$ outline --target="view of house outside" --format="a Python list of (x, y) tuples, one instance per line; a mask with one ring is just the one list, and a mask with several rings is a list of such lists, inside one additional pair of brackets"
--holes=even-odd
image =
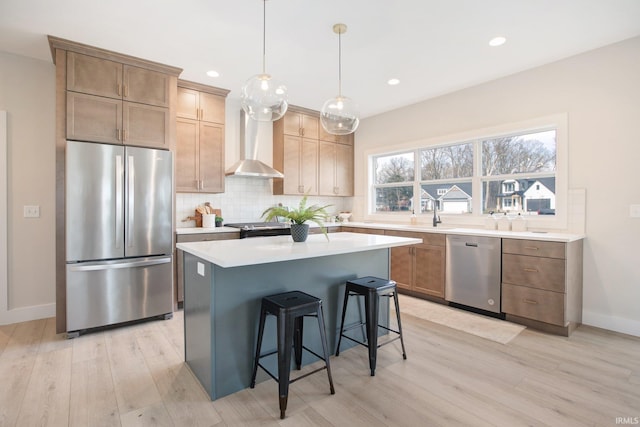
[[(442, 212), (456, 214), (471, 214), (475, 207), (485, 214), (492, 212), (520, 213), (530, 215), (555, 215), (556, 130), (546, 130), (420, 149), (396, 154), (374, 156), (374, 170), (375, 212), (415, 211), (424, 213), (432, 212), (434, 208)], [(474, 204), (474, 188), (482, 188), (479, 204)], [(419, 194), (413, 195), (419, 188)]]

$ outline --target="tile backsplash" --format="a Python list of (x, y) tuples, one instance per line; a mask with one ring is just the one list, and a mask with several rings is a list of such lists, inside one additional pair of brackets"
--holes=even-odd
[[(195, 220), (183, 221), (188, 217), (193, 216), (196, 207), (210, 201), (211, 207), (221, 209), (225, 223), (240, 222), (253, 222), (262, 221), (261, 214), (267, 208), (281, 203), (285, 206), (296, 207), (302, 196), (281, 196), (272, 194), (272, 180), (268, 179), (233, 176), (225, 178), (225, 194), (176, 193), (176, 227), (195, 227)], [(352, 211), (353, 197), (331, 197), (309, 196), (307, 204), (331, 205), (326, 211), (331, 214), (336, 214), (341, 211)]]

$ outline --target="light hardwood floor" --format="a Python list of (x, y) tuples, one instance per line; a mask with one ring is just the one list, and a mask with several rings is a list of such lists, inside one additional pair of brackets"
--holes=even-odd
[(359, 347), (341, 352), (340, 358), (331, 357), (336, 394), (331, 397), (324, 370), (291, 385), (287, 419), (279, 420), (277, 386), (272, 379), (212, 403), (183, 361), (183, 313), (177, 312), (172, 320), (148, 322), (90, 334), (71, 340), (55, 333), (55, 319), (32, 321), (0, 327), (0, 426), (223, 426), (227, 425), (320, 426), (520, 426), (614, 426), (640, 418), (640, 339), (583, 326), (569, 338), (557, 337), (527, 329), (506, 345), (500, 344), (405, 314), (402, 318), (408, 357), (406, 361), (401, 358), (398, 341), (380, 349), (376, 377), (368, 376), (366, 349)]

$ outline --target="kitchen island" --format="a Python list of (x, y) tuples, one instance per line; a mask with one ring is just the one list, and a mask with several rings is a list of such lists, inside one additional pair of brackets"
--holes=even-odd
[[(251, 379), (261, 300), (264, 296), (292, 290), (301, 290), (322, 299), (325, 313), (325, 325), (330, 352), (335, 352), (345, 281), (367, 275), (388, 278), (390, 273), (389, 258), (390, 248), (420, 243), (421, 239), (353, 233), (332, 233), (328, 241), (323, 234), (309, 236), (306, 242), (294, 243), (289, 236), (262, 237), (250, 239), (180, 243), (176, 246), (183, 251), (185, 292), (184, 300), (185, 360), (210, 396), (214, 400), (248, 387)], [(275, 319), (268, 316), (262, 350), (276, 349)], [(318, 328), (309, 326), (304, 331), (304, 344), (317, 353), (321, 351)], [(277, 372), (275, 356), (262, 361), (273, 372)], [(381, 304), (381, 320), (388, 323), (388, 304)], [(360, 319), (356, 310), (349, 310), (346, 324)], [(303, 365), (318, 360), (306, 354)], [(258, 381), (268, 378), (262, 371)]]

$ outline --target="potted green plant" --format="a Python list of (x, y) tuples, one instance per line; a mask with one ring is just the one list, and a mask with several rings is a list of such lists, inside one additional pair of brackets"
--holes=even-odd
[(329, 240), (328, 234), (323, 222), (328, 215), (325, 209), (331, 205), (320, 206), (316, 205), (307, 206), (307, 196), (305, 193), (299, 204), (297, 209), (288, 209), (282, 206), (276, 206), (266, 209), (262, 214), (266, 221), (270, 221), (277, 217), (285, 218), (291, 222), (291, 236), (295, 242), (304, 242), (308, 235), (309, 224), (306, 224), (307, 221), (313, 222), (319, 225), (325, 237)]
[(215, 220), (215, 226), (217, 227), (221, 227), (223, 222), (223, 218), (219, 216), (216, 215)]

